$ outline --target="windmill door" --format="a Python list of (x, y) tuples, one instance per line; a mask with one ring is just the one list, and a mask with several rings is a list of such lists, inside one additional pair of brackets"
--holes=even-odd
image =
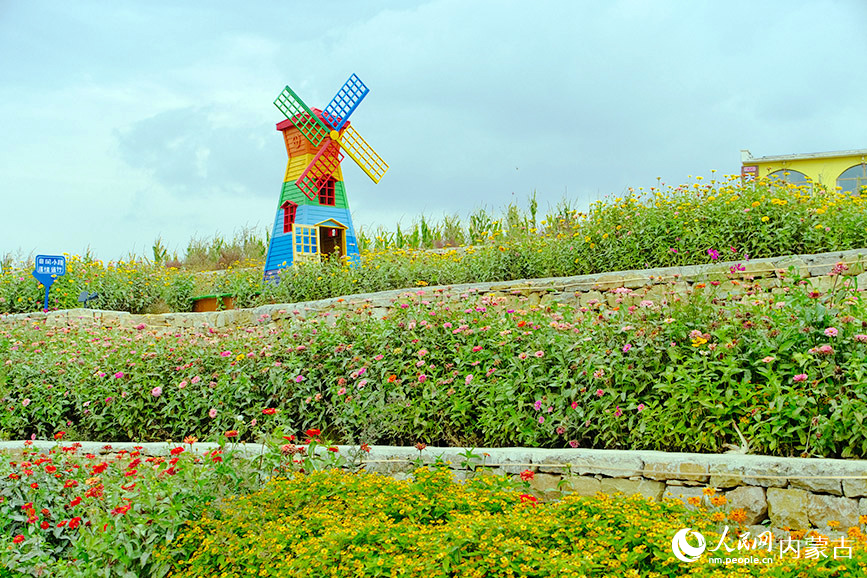
[(346, 255), (346, 226), (332, 218), (323, 222), (317, 224), (319, 239), (319, 251), (322, 258), (327, 258), (331, 256), (340, 257)]

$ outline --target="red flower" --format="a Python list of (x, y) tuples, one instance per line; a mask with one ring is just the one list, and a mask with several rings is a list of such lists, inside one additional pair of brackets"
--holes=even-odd
[(315, 437), (321, 435), (321, 431), (319, 429), (313, 428), (306, 430), (306, 432), (307, 436), (311, 437)]
[(50, 464), (46, 466), (45, 465), (45, 469), (46, 473), (52, 474), (56, 472), (57, 470), (56, 466)]
[(525, 470), (520, 473), (520, 477), (522, 481), (528, 481), (534, 479), (534, 477), (535, 473), (529, 470)]
[(360, 446), (360, 448), (361, 450), (367, 453), (369, 453), (371, 450), (370, 446), (367, 444), (365, 443)]
[(124, 506), (119, 506), (114, 509), (111, 511), (111, 515), (125, 515), (131, 508), (131, 506), (132, 505), (128, 504)]
[(290, 442), (295, 441), (296, 437), (295, 435), (291, 435), (287, 436), (284, 436), (282, 437)]
[(238, 431), (236, 430), (231, 430), (224, 433), (225, 437), (230, 438), (237, 437), (238, 433)]
[(60, 440), (66, 433), (65, 431), (61, 431), (54, 434), (54, 439), (56, 440)]
[(529, 502), (535, 504), (539, 499), (531, 495), (525, 494), (520, 494), (519, 496), (521, 504), (522, 503)]
[(75, 480), (70, 480), (72, 479), (65, 481), (64, 488), (69, 488), (74, 487), (78, 485), (78, 482)]
[(126, 491), (131, 491), (136, 487), (136, 483), (134, 481), (133, 483), (125, 485), (121, 485), (121, 488)]
[(19, 534), (20, 535), (16, 535), (13, 539), (13, 541), (15, 544), (19, 544), (25, 540), (24, 536)]
[(81, 497), (76, 497), (71, 501), (69, 505), (70, 507), (74, 507), (80, 504), (82, 500)]
[(40, 525), (40, 527), (44, 530), (48, 529), (50, 526), (50, 524), (47, 520), (43, 520)]
[(273, 415), (277, 413), (279, 411), (275, 408), (266, 408), (262, 410), (262, 413), (266, 415)]
[(184, 452), (185, 448), (181, 446), (180, 446), (173, 448), (170, 452), (171, 456), (176, 456)]
[(103, 462), (92, 467), (92, 475), (95, 476), (102, 473), (106, 469), (108, 465), (106, 462)]
[(328, 447), (327, 450), (331, 452), (335, 452), (335, 453), (339, 451), (339, 450), (337, 447), (333, 446), (332, 447)]
[(35, 483), (31, 483), (30, 486), (33, 489), (38, 489), (39, 487), (38, 483), (34, 482)]
[(81, 517), (77, 516), (70, 520), (68, 525), (70, 529), (74, 529), (78, 527), (80, 525), (81, 521)]

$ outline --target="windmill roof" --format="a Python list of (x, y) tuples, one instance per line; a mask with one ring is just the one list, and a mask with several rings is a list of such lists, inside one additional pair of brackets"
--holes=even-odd
[[(297, 118), (297, 114), (296, 117), (286, 119), (276, 124), (276, 130), (283, 131), (296, 126), (294, 119)], [(329, 125), (324, 119), (322, 110), (317, 108), (311, 108), (311, 110), (327, 128)], [(344, 127), (349, 126), (350, 122), (348, 120)]]

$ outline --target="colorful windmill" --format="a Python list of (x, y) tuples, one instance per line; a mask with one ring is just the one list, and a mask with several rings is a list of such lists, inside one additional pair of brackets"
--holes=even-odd
[(309, 108), (288, 85), (274, 103), (288, 119), (277, 124), (277, 130), (282, 131), (289, 158), (265, 266), (265, 279), (273, 278), (283, 268), (299, 262), (320, 260), (324, 256), (339, 254), (357, 263), (360, 258), (340, 166), (344, 150), (374, 182), (378, 182), (389, 167), (348, 122), (349, 117), (369, 91), (354, 73), (323, 110)]

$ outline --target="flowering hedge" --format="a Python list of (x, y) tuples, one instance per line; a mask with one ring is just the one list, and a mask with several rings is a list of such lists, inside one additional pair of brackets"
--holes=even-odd
[(773, 455), (867, 457), (867, 434), (862, 427), (867, 376), (867, 314), (863, 292), (845, 286), (842, 276), (836, 290), (823, 294), (794, 279), (775, 294), (745, 281), (745, 299), (722, 299), (711, 281), (684, 299), (674, 295), (659, 303), (648, 300), (627, 307), (621, 290), (612, 291), (612, 307), (599, 302), (580, 308), (561, 306), (541, 308), (468, 294), (456, 302), (430, 300), (425, 292), (408, 293), (389, 318), (375, 321), (364, 307), (336, 318), (326, 315), (306, 320), (290, 315), (281, 329), (270, 329), (266, 317), (254, 328), (163, 335), (142, 329), (52, 328), (25, 324), (0, 328), (0, 433), (9, 438), (46, 437), (62, 429), (83, 440), (177, 440), (191, 434), (203, 439), (231, 429), (247, 440), (280, 425), (293, 429), (320, 428), (343, 443), (411, 444), (417, 442), (467, 447), (504, 446), (624, 448), (714, 452), (747, 439), (753, 451)]

